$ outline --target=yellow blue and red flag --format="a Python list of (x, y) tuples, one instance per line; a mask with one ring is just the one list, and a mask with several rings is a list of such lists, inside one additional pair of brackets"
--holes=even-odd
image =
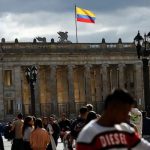
[(88, 23), (95, 23), (96, 16), (95, 15), (92, 11), (84, 9), (77, 7), (76, 8), (76, 17), (77, 21)]

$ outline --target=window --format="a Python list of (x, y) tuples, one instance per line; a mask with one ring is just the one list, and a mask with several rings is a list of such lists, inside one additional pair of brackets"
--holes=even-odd
[(7, 114), (13, 114), (13, 100), (8, 100), (7, 103)]
[(5, 70), (4, 73), (4, 85), (7, 86), (11, 86), (12, 84), (12, 71), (10, 70)]

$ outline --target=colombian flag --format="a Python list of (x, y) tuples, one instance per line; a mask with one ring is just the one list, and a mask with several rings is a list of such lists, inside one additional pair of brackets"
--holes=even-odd
[(76, 15), (77, 21), (88, 23), (95, 23), (95, 17), (96, 17), (94, 13), (88, 10), (77, 7), (76, 8)]

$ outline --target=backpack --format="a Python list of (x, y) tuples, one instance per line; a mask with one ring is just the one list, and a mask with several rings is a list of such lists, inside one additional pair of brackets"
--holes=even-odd
[(11, 126), (10, 125), (6, 125), (4, 128), (4, 137), (9, 140), (10, 140), (14, 139), (15, 133), (14, 129), (13, 131), (9, 131), (11, 130)]

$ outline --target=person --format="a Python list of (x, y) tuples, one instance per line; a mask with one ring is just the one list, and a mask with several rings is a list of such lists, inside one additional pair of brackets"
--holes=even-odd
[(143, 122), (142, 113), (137, 107), (137, 102), (136, 101), (134, 105), (133, 106), (133, 107), (130, 112), (131, 113), (130, 122), (134, 124), (137, 128), (138, 132), (140, 135), (141, 137), (142, 135), (142, 127), (143, 129), (142, 125), (143, 127)]
[(143, 120), (143, 124), (142, 137), (149, 141), (150, 143), (150, 118), (148, 117), (147, 116), (147, 112), (145, 111), (142, 112)]
[(86, 124), (87, 114), (88, 116), (88, 111), (87, 107), (83, 106), (82, 106), (79, 111), (80, 115), (79, 113), (79, 117), (77, 117), (76, 121), (75, 119), (71, 126), (71, 134), (74, 140), (75, 139), (76, 140), (78, 136), (79, 133)]
[(96, 112), (92, 111), (90, 111), (87, 116), (86, 123), (88, 123), (92, 120), (97, 118), (97, 116)]
[(42, 126), (42, 120), (39, 118), (37, 118), (35, 122), (35, 128), (32, 132), (30, 136), (30, 143), (32, 150), (46, 150), (47, 147), (50, 141), (50, 137), (48, 133)]
[(17, 116), (17, 118), (12, 124), (11, 132), (12, 131), (14, 130), (15, 132), (15, 139), (14, 137), (12, 145), (11, 150), (22, 150), (23, 148), (22, 149), (23, 145), (23, 138), (22, 129), (24, 121), (23, 118), (23, 116), (20, 112)]
[(71, 124), (69, 119), (67, 118), (65, 113), (62, 113), (61, 118), (62, 119), (58, 122), (60, 129), (60, 137), (62, 142), (63, 142), (63, 138), (64, 136), (66, 131), (70, 130), (70, 128)]
[(88, 110), (86, 106), (82, 106), (79, 111), (79, 117), (78, 115), (77, 119), (75, 119), (71, 125), (70, 140), (69, 138), (68, 145), (69, 149), (72, 150), (76, 142), (76, 140), (79, 134), (82, 129), (86, 124), (87, 114), (88, 116)]
[(107, 96), (105, 100), (104, 111), (100, 118), (98, 120), (94, 120), (92, 121), (83, 128), (79, 135), (77, 139), (77, 144), (76, 149), (79, 150), (97, 150), (116, 149), (114, 150), (121, 149), (119, 150), (124, 149), (145, 150), (149, 150), (150, 148), (150, 143), (141, 138), (140, 137), (138, 133), (129, 125), (125, 123), (128, 117), (129, 112), (133, 106), (135, 102), (135, 101), (131, 95), (126, 91), (121, 89), (117, 89)]
[(4, 150), (4, 146), (3, 139), (1, 133), (0, 134), (0, 150)]
[(136, 132), (138, 132), (138, 130), (136, 126), (136, 125), (131, 122), (131, 113), (129, 111), (128, 117), (126, 123), (130, 125), (132, 127), (133, 127)]
[(44, 117), (46, 116), (42, 117), (42, 123), (44, 128), (47, 129), (48, 121), (48, 117)]
[(15, 135), (15, 131), (10, 129), (12, 129), (12, 123), (10, 120), (9, 123), (8, 121), (4, 127), (3, 134), (6, 140), (7, 139), (9, 141), (13, 140)]
[(27, 116), (24, 121), (23, 129), (22, 133), (23, 131), (23, 149), (26, 150), (32, 150), (30, 144), (30, 137), (32, 130), (33, 132), (34, 126), (33, 127), (34, 124), (33, 117), (31, 116)]
[[(60, 137), (60, 128), (57, 122), (57, 121), (54, 120), (56, 119), (52, 116), (50, 116), (49, 119), (48, 127), (49, 129), (47, 130), (51, 130), (49, 132), (52, 136), (54, 140), (55, 144), (55, 147), (57, 147), (58, 141), (59, 135)], [(47, 148), (47, 150), (52, 150), (52, 143), (50, 142)]]
[(54, 139), (52, 135), (54, 133), (52, 125), (49, 123), (48, 122), (47, 129), (47, 130), (50, 136), (50, 144), (49, 142), (48, 146), (46, 150), (56, 150), (56, 145)]

